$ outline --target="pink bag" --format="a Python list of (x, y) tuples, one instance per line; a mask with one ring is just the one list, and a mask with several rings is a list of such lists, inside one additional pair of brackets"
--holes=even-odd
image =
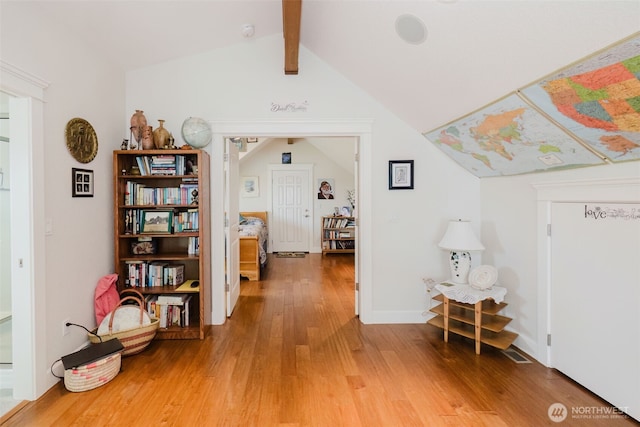
[(99, 280), (95, 290), (94, 304), (96, 320), (96, 324), (100, 325), (105, 316), (111, 312), (120, 302), (120, 296), (116, 287), (116, 283), (118, 278), (118, 274), (111, 274), (104, 276)]

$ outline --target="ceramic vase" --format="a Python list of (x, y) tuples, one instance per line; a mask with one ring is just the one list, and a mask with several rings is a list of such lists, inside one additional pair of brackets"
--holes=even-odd
[(165, 120), (159, 119), (159, 127), (153, 131), (153, 137), (155, 144), (155, 149), (161, 149), (168, 148), (170, 136), (170, 133), (164, 128), (164, 124)]
[(145, 126), (142, 133), (142, 139), (141, 146), (143, 150), (152, 150), (157, 147), (154, 143), (154, 133), (152, 127), (153, 126)]
[(138, 144), (142, 139), (143, 134), (144, 130), (147, 125), (147, 120), (144, 115), (142, 110), (136, 110), (136, 111), (131, 118), (130, 125), (131, 134)]

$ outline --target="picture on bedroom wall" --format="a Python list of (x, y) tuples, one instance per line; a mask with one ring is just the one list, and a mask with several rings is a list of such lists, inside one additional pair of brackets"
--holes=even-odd
[(241, 181), (241, 197), (259, 197), (259, 176), (249, 176), (247, 177), (243, 177)]
[(318, 180), (318, 193), (317, 198), (320, 200), (330, 200), (334, 199), (334, 180), (330, 178), (322, 178)]

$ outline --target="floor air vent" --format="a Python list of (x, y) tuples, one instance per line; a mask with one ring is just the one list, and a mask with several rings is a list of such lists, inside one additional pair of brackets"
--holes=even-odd
[(502, 351), (503, 354), (516, 363), (531, 363), (531, 361), (521, 354), (512, 348), (508, 348), (508, 349)]

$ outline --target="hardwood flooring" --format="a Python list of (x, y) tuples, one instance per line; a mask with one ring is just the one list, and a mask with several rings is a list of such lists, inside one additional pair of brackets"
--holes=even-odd
[[(240, 299), (233, 315), (224, 325), (210, 327), (205, 340), (155, 341), (142, 353), (123, 359), (121, 373), (105, 386), (83, 393), (69, 393), (61, 382), (37, 401), (29, 403), (2, 425), (9, 426), (429, 426), (623, 426), (638, 425), (633, 419), (620, 415), (596, 418), (576, 415), (571, 412), (607, 408), (611, 406), (553, 369), (548, 369), (537, 363), (517, 364), (497, 350), (483, 346), (481, 355), (475, 355), (473, 341), (453, 336), (448, 344), (443, 343), (441, 330), (426, 324), (363, 325), (354, 315), (353, 260), (352, 255), (328, 255), (311, 254), (303, 258), (270, 258), (262, 282), (242, 282)], [(552, 422), (548, 415), (549, 406), (560, 402), (568, 409), (568, 417), (561, 423)]]

